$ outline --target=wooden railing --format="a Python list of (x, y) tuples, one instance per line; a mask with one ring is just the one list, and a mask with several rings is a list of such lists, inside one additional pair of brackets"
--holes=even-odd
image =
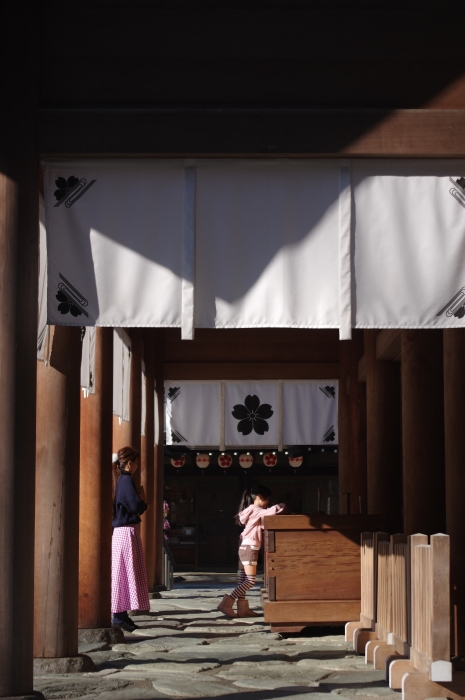
[[(368, 566), (369, 556), (362, 564), (362, 601), (366, 600), (365, 612), (372, 613), (370, 629), (360, 626), (369, 623), (370, 615), (361, 615), (361, 623), (348, 623), (347, 630), (352, 633), (354, 646), (359, 653), (363, 651), (363, 643), (367, 663), (372, 662), (377, 669), (385, 668), (390, 687), (394, 689), (402, 689), (404, 700), (421, 700), (428, 697), (446, 697), (456, 700), (465, 696), (465, 673), (452, 673), (450, 647), (449, 536), (441, 534), (431, 536), (429, 544), (427, 536), (418, 534), (407, 538), (402, 535), (393, 535), (388, 540), (385, 533), (363, 533), (366, 543), (372, 542), (373, 556), (373, 566)], [(371, 605), (374, 590), (376, 599)]]

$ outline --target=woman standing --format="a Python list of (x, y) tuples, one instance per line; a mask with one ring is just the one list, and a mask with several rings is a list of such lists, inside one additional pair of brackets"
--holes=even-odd
[(128, 610), (150, 610), (148, 594), (147, 577), (139, 529), (140, 517), (147, 509), (143, 487), (137, 490), (132, 476), (139, 466), (139, 453), (131, 447), (123, 447), (113, 458), (113, 507), (112, 568), (112, 598), (111, 602), (112, 624), (130, 632), (138, 628), (128, 615)]

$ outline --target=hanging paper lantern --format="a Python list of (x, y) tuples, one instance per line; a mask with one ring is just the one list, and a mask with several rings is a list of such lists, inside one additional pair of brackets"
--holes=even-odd
[(242, 468), (246, 469), (250, 468), (253, 464), (253, 456), (249, 453), (244, 453), (239, 456), (239, 464)]
[(289, 465), (295, 469), (301, 467), (303, 462), (303, 457), (302, 455), (294, 454), (290, 454), (289, 457)]
[(183, 454), (178, 455), (180, 456), (173, 457), (171, 458), (171, 462), (172, 466), (178, 469), (184, 466), (185, 462), (185, 455)]
[(226, 453), (221, 453), (218, 457), (218, 464), (221, 468), (225, 469), (229, 468), (232, 464), (232, 457), (230, 454)]
[(271, 468), (277, 465), (277, 457), (276, 453), (270, 452), (268, 452), (263, 455), (263, 462), (264, 466)]
[(196, 464), (199, 468), (204, 469), (205, 469), (209, 466), (210, 462), (210, 456), (206, 453), (201, 453), (196, 456)]

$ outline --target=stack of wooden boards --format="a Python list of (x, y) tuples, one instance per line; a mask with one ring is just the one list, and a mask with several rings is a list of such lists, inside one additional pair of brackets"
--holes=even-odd
[(311, 515), (267, 516), (263, 518), (265, 563), (265, 587), (261, 590), (265, 621), (269, 623), (272, 631), (285, 632), (297, 632), (310, 625), (340, 625), (359, 616), (361, 608), (360, 553), (360, 537), (363, 530), (382, 527), (383, 518), (379, 516), (355, 515), (328, 515), (319, 513)]
[(364, 532), (361, 536), (361, 608), (360, 619), (346, 624), (346, 641), (352, 641), (357, 653), (365, 653), (366, 663), (373, 663), (375, 669), (385, 669), (390, 688), (402, 691), (403, 700), (424, 700), (428, 698), (444, 697), (456, 700), (465, 697), (465, 673), (458, 673), (453, 670), (450, 653), (450, 592), (449, 583), (450, 551), (449, 536), (441, 534), (432, 535), (429, 539), (426, 535), (390, 535), (382, 532)]

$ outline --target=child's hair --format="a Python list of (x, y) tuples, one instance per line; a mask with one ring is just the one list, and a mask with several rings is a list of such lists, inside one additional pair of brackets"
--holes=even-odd
[(254, 503), (254, 501), (257, 496), (261, 496), (263, 500), (268, 499), (271, 495), (271, 490), (266, 486), (262, 484), (258, 484), (243, 492), (241, 500), (239, 507), (238, 513), (235, 517), (236, 524), (241, 524), (238, 516), (240, 512), (241, 512)]

